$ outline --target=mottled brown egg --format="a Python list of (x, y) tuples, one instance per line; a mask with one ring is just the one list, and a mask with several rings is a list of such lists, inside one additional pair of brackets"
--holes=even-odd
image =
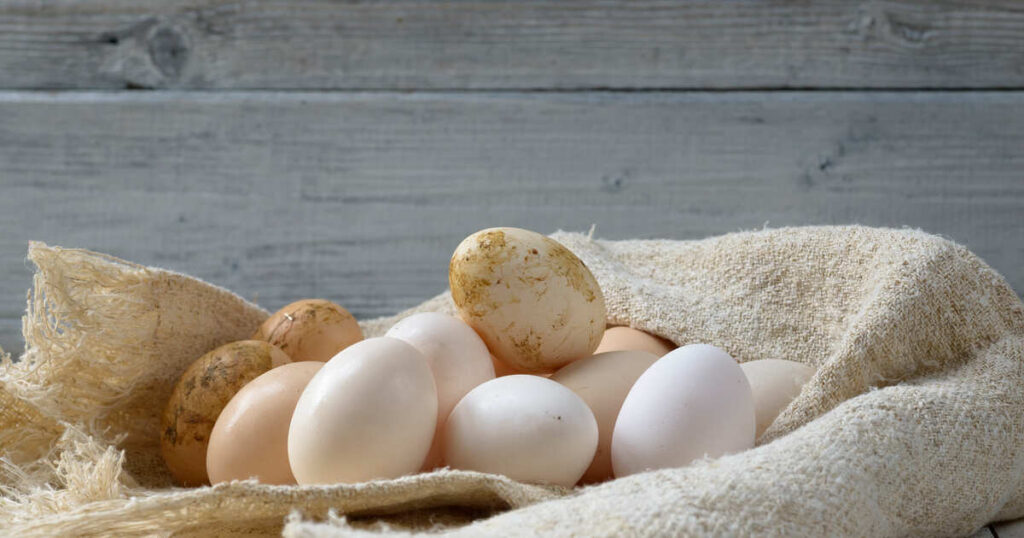
[(284, 485), (297, 484), (289, 465), (287, 445), (289, 426), (297, 401), (309, 382), (325, 363), (317, 361), (304, 361), (284, 365), (264, 373), (243, 387), (229, 402), (220, 414), (211, 433), (207, 455), (207, 468), (211, 483), (254, 478), (262, 483)]
[(286, 353), (295, 361), (313, 361), (326, 362), (343, 349), (363, 339), (361, 330), (355, 318), (347, 310), (336, 304), (322, 299), (304, 299), (290, 304), (277, 311), (261, 325), (252, 338), (268, 342), (278, 347)]
[(161, 429), (161, 452), (169, 470), (178, 483), (188, 486), (199, 486), (207, 483), (206, 454), (210, 434), (221, 411), (230, 400), (244, 385), (274, 367), (291, 362), (288, 356), (279, 349), (263, 341), (245, 340), (223, 345), (204, 355), (191, 364), (180, 377), (162, 414)]
[(606, 329), (599, 345), (594, 354), (615, 351), (624, 351), (631, 350), (648, 352), (660, 357), (677, 347), (672, 342), (640, 330), (624, 326), (617, 326)]
[(584, 262), (565, 246), (536, 232), (515, 228), (490, 228), (474, 233), (461, 242), (450, 259), (449, 276), (452, 299), (460, 317), (480, 335), (491, 352), (501, 361), (512, 368), (531, 373), (547, 373), (573, 361), (591, 355), (599, 343), (606, 324), (606, 310), (602, 292), (594, 276)]

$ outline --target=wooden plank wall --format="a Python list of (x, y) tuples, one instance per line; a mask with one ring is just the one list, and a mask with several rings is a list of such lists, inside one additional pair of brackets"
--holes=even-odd
[(690, 89), (841, 88), (1008, 88), (1024, 84), (1024, 8), (1018, 0), (731, 0), (625, 0), (600, 2), (571, 0), (474, 1), (194, 0), (3, 0), (0, 4), (0, 70), (5, 88), (375, 89), (584, 89), (603, 88)]
[(518, 225), (545, 231), (596, 228), (600, 237), (698, 237), (771, 225), (848, 223), (921, 227), (964, 243), (1005, 274), (1018, 291), (1024, 288), (1024, 8), (1017, 0), (767, 1), (448, 1), (0, 0), (0, 348), (21, 350), (20, 319), (32, 270), (24, 260), (27, 239), (92, 248), (136, 261), (188, 272), (237, 291), (272, 309), (300, 296), (330, 296), (361, 316), (383, 315), (418, 302), (444, 289), (447, 257), (462, 237), (483, 226)]
[[(607, 0), (463, 1), (453, 0), (0, 0), (0, 348), (21, 351), (20, 320), (32, 269), (23, 259), (28, 239), (88, 248), (197, 275), (274, 308), (301, 296), (329, 296), (362, 317), (389, 314), (443, 290), (449, 253), (463, 236), (487, 225), (517, 225), (544, 231), (595, 227), (598, 237), (693, 238), (765, 226), (848, 223), (919, 227), (965, 243), (1024, 291), (1024, 5), (1018, 0)], [(981, 529), (977, 536), (1022, 536), (1020, 522)]]

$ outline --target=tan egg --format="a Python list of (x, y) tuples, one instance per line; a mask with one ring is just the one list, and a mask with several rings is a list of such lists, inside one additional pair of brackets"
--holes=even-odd
[(621, 326), (607, 328), (594, 354), (611, 351), (634, 350), (646, 351), (660, 357), (677, 347), (667, 340), (634, 328)]
[(569, 388), (586, 402), (597, 420), (599, 436), (597, 450), (593, 460), (581, 479), (581, 483), (596, 483), (612, 478), (611, 443), (615, 422), (622, 404), (633, 385), (640, 375), (658, 359), (656, 355), (643, 351), (628, 350), (601, 353), (569, 364), (552, 375), (551, 379)]
[(223, 345), (197, 359), (185, 370), (175, 387), (161, 417), (161, 453), (173, 477), (182, 485), (195, 486), (207, 484), (206, 453), (210, 434), (222, 409), (244, 385), (270, 369), (290, 362), (289, 357), (279, 349), (263, 341), (245, 340)]
[(361, 330), (355, 318), (347, 310), (336, 304), (322, 299), (305, 299), (288, 304), (268, 318), (253, 335), (253, 339), (266, 341), (278, 347), (286, 353), (295, 361), (316, 361), (325, 362), (350, 345), (363, 339)]
[(228, 403), (218, 417), (211, 433), (206, 459), (210, 483), (215, 483), (253, 478), (264, 484), (296, 485), (288, 460), (287, 441), (290, 421), (298, 399), (309, 382), (325, 363), (314, 361), (304, 361), (284, 365), (266, 372), (244, 386)]
[(492, 354), (511, 368), (533, 373), (550, 372), (573, 361), (590, 355), (598, 345), (605, 328), (605, 302), (597, 281), (583, 262), (565, 246), (538, 233), (516, 228), (493, 228), (480, 231), (468, 237), (457, 247), (450, 262), (449, 277), (452, 297), (459, 314), (483, 339)]
[(815, 374), (815, 369), (799, 362), (777, 359), (765, 359), (747, 362), (740, 365), (748, 380), (754, 397), (756, 417), (756, 436), (760, 437), (776, 418), (800, 392), (803, 386)]

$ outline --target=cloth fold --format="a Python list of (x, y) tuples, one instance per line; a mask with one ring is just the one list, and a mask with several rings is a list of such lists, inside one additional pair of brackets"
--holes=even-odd
[[(219, 535), (262, 533), (317, 537), (428, 531), (464, 535), (641, 536), (963, 536), (991, 521), (1024, 516), (1024, 305), (1002, 277), (962, 246), (919, 231), (846, 226), (788, 228), (737, 233), (696, 241), (645, 240), (605, 241), (566, 231), (551, 235), (582, 258), (602, 285), (611, 324), (630, 325), (682, 344), (700, 342), (718, 345), (741, 361), (781, 357), (815, 366), (816, 374), (749, 451), (573, 490), (534, 486), (480, 473), (442, 471), (387, 481), (325, 487), (280, 487), (244, 482), (189, 490), (173, 488), (159, 458), (157, 418), (175, 379), (192, 360), (221, 343), (247, 337), (268, 313), (227, 291), (177, 273), (137, 265), (87, 251), (30, 244), (29, 257), (38, 267), (24, 324), (27, 347), (21, 361), (0, 363), (0, 531), (5, 534), (144, 534)], [(449, 294), (444, 293), (406, 312), (361, 323), (367, 336), (379, 335), (412, 311), (453, 311)]]

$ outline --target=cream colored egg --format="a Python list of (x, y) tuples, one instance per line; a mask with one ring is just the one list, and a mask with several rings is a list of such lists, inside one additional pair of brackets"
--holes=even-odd
[(599, 345), (594, 354), (611, 351), (636, 350), (648, 352), (660, 357), (677, 347), (667, 340), (640, 330), (623, 326), (606, 328)]
[(448, 419), (445, 434), (445, 461), (453, 468), (505, 475), (518, 481), (571, 487), (577, 482), (592, 461), (598, 441), (598, 427), (592, 412), (584, 401), (569, 389), (547, 378), (529, 375), (511, 375), (489, 381), (473, 389), (455, 408)]
[[(402, 340), (410, 344), (423, 354), (432, 370), (438, 394), (437, 431), (440, 432), (444, 422), (453, 408), (471, 389), (495, 377), (491, 356), (485, 344), (472, 328), (457, 318), (436, 312), (425, 312), (412, 315), (398, 322), (385, 335)], [(435, 439), (424, 465), (427, 470), (441, 464), (440, 436), (435, 434)]]
[(633, 384), (647, 368), (657, 361), (658, 357), (645, 351), (612, 351), (596, 354), (591, 357), (574, 362), (556, 372), (551, 379), (571, 389), (587, 403), (596, 418), (599, 435), (598, 446), (593, 460), (581, 479), (582, 483), (593, 483), (611, 479), (612, 471), (610, 450), (613, 428), (621, 406)]
[(681, 347), (660, 358), (637, 379), (623, 403), (613, 431), (611, 450), (613, 470), (616, 478), (648, 470), (684, 466), (704, 456), (715, 457), (751, 448), (754, 444), (755, 426), (754, 402), (749, 383), (742, 370), (732, 357), (722, 350), (711, 345), (695, 344)]
[(375, 479), (393, 478), (419, 471), (433, 439), (437, 417), (437, 394), (431, 370), (422, 354), (409, 344), (394, 338), (380, 337), (367, 339), (349, 346), (326, 363), (310, 382), (296, 404), (288, 434), (288, 452), (291, 469), (299, 484), (355, 483)]
[(211, 433), (206, 456), (206, 464), (211, 484), (253, 478), (262, 483), (286, 485), (296, 483), (289, 466), (287, 443), (290, 422), (297, 402), (308, 383), (325, 363), (317, 361), (304, 361), (283, 365), (266, 372), (244, 386), (228, 403), (218, 417)]
[(605, 306), (602, 293), (594, 277), (584, 263), (563, 245), (538, 233), (516, 228), (492, 228), (480, 231), (468, 237), (458, 246), (451, 259), (449, 275), (452, 296), (460, 316), (480, 335), (492, 353), (511, 368), (533, 373), (551, 371), (573, 361), (590, 355), (598, 345), (605, 328)]
[(793, 361), (774, 359), (765, 359), (747, 362), (741, 365), (751, 387), (755, 406), (756, 418), (756, 437), (760, 436), (776, 418), (800, 392), (803, 386), (815, 374), (815, 369), (807, 365)]

